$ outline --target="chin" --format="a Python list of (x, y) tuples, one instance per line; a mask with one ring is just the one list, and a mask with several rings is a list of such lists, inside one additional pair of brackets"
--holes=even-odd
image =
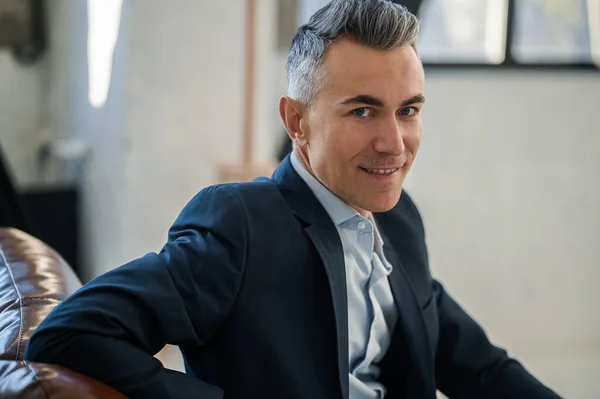
[(370, 212), (375, 213), (381, 213), (389, 211), (394, 208), (397, 203), (396, 201), (396, 203), (384, 206), (382, 205), (378, 206), (374, 206), (369, 209)]
[(362, 208), (370, 212), (375, 213), (379, 213), (386, 212), (394, 208), (398, 204), (400, 197), (400, 191), (398, 194), (393, 196), (388, 196), (377, 201), (371, 201)]

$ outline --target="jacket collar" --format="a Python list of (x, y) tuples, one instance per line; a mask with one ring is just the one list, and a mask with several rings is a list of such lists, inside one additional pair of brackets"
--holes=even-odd
[(310, 188), (295, 170), (291, 163), (290, 154), (279, 165), (273, 174), (272, 179), (277, 185), (281, 193), (298, 218), (308, 225), (316, 223), (320, 225), (327, 223), (334, 227), (333, 223), (325, 210)]

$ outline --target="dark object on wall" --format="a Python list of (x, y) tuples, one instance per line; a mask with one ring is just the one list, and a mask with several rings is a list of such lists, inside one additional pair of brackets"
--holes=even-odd
[(37, 60), (42, 54), (46, 46), (45, 35), (44, 16), (42, 0), (0, 0), (0, 47), (6, 47), (10, 48), (13, 54), (18, 61), (25, 64), (29, 64)]
[(2, 149), (0, 145), (0, 227), (11, 227), (19, 229), (28, 233), (34, 235), (33, 229), (29, 220), (23, 208), (12, 181), (11, 175), (8, 169), (8, 165), (4, 158)]
[(59, 187), (30, 188), (19, 193), (20, 202), (27, 213), (35, 223), (37, 233), (36, 237), (56, 250), (71, 266), (81, 279), (81, 272), (79, 258), (79, 193), (77, 188), (73, 186)]

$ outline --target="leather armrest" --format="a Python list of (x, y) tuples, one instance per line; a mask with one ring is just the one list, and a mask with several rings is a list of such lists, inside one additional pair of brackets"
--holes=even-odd
[(0, 360), (0, 398), (7, 399), (127, 399), (124, 395), (102, 383), (93, 379), (71, 371), (59, 366), (33, 362)]

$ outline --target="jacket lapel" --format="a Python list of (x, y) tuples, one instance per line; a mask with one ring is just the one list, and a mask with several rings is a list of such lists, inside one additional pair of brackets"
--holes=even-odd
[(397, 307), (399, 327), (403, 330), (411, 359), (417, 376), (420, 377), (419, 381), (409, 381), (409, 383), (417, 383), (421, 392), (420, 397), (427, 398), (435, 398), (435, 379), (433, 374), (434, 364), (423, 314), (413, 287), (408, 278), (401, 260), (392, 247), (391, 242), (380, 230), (384, 243), (384, 253), (388, 261), (393, 266), (393, 270), (388, 277), (392, 293)]
[(348, 398), (349, 394), (348, 333), (348, 312), (345, 267), (342, 245), (336, 230), (332, 223), (333, 231), (327, 226), (321, 226), (314, 224), (307, 228), (306, 231), (318, 251), (327, 273), (331, 292), (336, 322), (338, 363), (339, 375), (343, 398)]
[(319, 253), (327, 274), (332, 298), (336, 322), (338, 366), (342, 397), (347, 399), (349, 395), (348, 332), (348, 312), (345, 267), (343, 248), (339, 235), (335, 226), (327, 213), (309, 187), (294, 169), (288, 156), (275, 171), (272, 179), (277, 184), (280, 191), (296, 215), (305, 226), (305, 231)]

